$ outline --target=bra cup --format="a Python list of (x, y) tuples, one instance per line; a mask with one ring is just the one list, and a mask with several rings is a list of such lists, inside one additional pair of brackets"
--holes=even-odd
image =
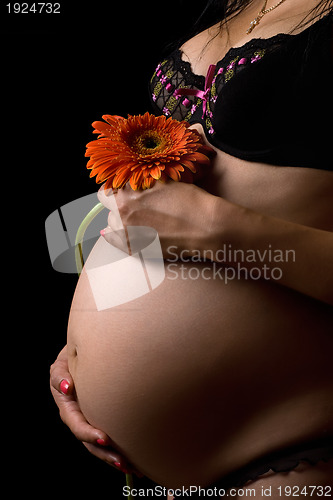
[[(201, 124), (210, 143), (219, 149), (233, 156), (250, 161), (257, 161), (274, 165), (295, 166), (333, 170), (333, 162), (328, 129), (329, 117), (333, 115), (333, 57), (331, 46), (332, 17), (330, 13), (297, 35), (279, 34), (267, 39), (252, 39), (241, 47), (233, 48), (217, 63), (207, 91), (207, 78), (192, 73), (190, 63), (182, 60), (182, 52), (178, 49), (157, 67), (150, 84), (154, 112), (177, 119)], [(173, 92), (182, 88), (181, 95)], [(187, 96), (186, 89), (191, 89)]]

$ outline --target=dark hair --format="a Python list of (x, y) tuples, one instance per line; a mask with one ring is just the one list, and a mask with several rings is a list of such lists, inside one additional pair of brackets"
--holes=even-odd
[[(207, 5), (189, 32), (187, 32), (180, 42), (184, 42), (190, 38), (210, 27), (220, 22), (220, 29), (231, 19), (236, 16), (243, 9), (252, 3), (252, 0), (207, 0)], [(294, 27), (292, 31), (306, 25), (318, 17), (332, 10), (333, 8), (333, 0), (320, 0), (316, 6), (310, 11), (298, 25)]]

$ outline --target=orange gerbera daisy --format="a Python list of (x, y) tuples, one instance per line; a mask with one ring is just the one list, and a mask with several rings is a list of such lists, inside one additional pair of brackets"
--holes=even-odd
[(146, 112), (144, 115), (130, 116), (126, 119), (119, 116), (103, 115), (104, 122), (98, 121), (93, 123), (94, 133), (100, 134), (98, 139), (87, 144), (86, 156), (90, 158), (86, 167), (91, 170), (90, 177), (96, 176), (96, 183), (105, 183), (105, 188), (122, 188), (128, 181), (133, 190), (151, 188), (156, 180), (165, 180), (169, 177), (176, 181), (182, 180), (188, 182), (193, 182), (193, 175), (199, 171), (201, 165), (209, 166), (212, 149), (204, 145), (201, 136), (197, 131), (190, 129), (187, 122), (180, 122), (164, 116), (157, 117)]

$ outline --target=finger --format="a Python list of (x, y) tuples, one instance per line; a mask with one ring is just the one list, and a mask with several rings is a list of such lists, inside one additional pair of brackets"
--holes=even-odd
[(128, 241), (128, 237), (126, 229), (122, 229), (115, 232), (112, 228), (108, 226), (108, 227), (100, 231), (101, 236), (112, 246), (124, 252), (128, 255), (131, 253), (130, 248)]
[(104, 448), (95, 445), (91, 443), (83, 442), (84, 446), (87, 448), (89, 452), (98, 458), (104, 461), (110, 465), (115, 467), (120, 470), (125, 471), (129, 470), (129, 466), (127, 462), (124, 457), (111, 448)]
[(59, 409), (60, 417), (64, 423), (68, 427), (78, 440), (88, 442), (88, 443), (99, 444), (102, 446), (107, 446), (112, 443), (108, 435), (101, 430), (97, 429), (89, 424), (82, 413), (80, 408), (73, 396), (66, 396), (57, 392), (53, 389), (54, 397)]
[(120, 454), (111, 448), (102, 448), (89, 443), (83, 443), (90, 453), (97, 457), (97, 458), (102, 460), (108, 464), (125, 473), (136, 474), (139, 478), (144, 476), (138, 471)]
[(108, 215), (108, 227), (112, 229), (114, 231), (121, 232), (119, 231), (124, 230), (124, 226), (120, 218), (119, 213), (118, 211), (112, 210), (111, 210)]
[(67, 346), (65, 347), (58, 356), (56, 361), (51, 365), (50, 370), (50, 385), (60, 393), (67, 395), (72, 393), (74, 389), (74, 383), (72, 378), (68, 369)]
[(103, 445), (109, 445), (111, 442), (110, 438), (102, 431), (91, 426), (86, 420), (80, 409), (75, 397), (74, 383), (68, 369), (67, 345), (59, 354), (55, 363), (51, 366), (50, 373), (50, 386), (53, 397), (57, 406), (58, 406), (61, 419), (70, 429), (79, 440), (95, 443), (97, 442)]
[(104, 189), (104, 184), (99, 190), (97, 194), (97, 197), (100, 202), (101, 203), (109, 210), (115, 211), (115, 213), (118, 209), (115, 195), (116, 195), (117, 191), (112, 189)]

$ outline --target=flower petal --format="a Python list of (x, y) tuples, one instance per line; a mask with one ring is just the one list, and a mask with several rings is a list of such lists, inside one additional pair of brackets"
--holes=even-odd
[(133, 116), (129, 115), (127, 119), (116, 115), (103, 115), (104, 122), (98, 121), (93, 123), (94, 133), (99, 134), (97, 139), (88, 143), (85, 156), (90, 158), (86, 165), (90, 172), (90, 177), (95, 177), (97, 183), (105, 182), (105, 186), (118, 188), (129, 182), (132, 189), (147, 189), (155, 184), (156, 180), (165, 180), (169, 177), (176, 181), (183, 180), (190, 183), (192, 176), (191, 172), (196, 173), (198, 166), (210, 164), (209, 156), (214, 155), (214, 150), (203, 143), (201, 135), (195, 130), (190, 128), (188, 122), (180, 122), (164, 116), (157, 117), (148, 113), (143, 115)]
[(156, 181), (152, 177), (148, 177), (143, 181), (142, 186), (141, 184), (142, 189), (148, 189), (152, 187), (155, 183)]
[(180, 175), (178, 170), (172, 167), (167, 166), (169, 167), (166, 168), (166, 173), (169, 177), (175, 181), (179, 181), (180, 179)]
[(181, 164), (188, 168), (189, 169), (194, 173), (196, 173), (196, 169), (194, 165), (191, 161), (187, 160), (181, 160)]
[(161, 172), (160, 168), (156, 167), (154, 167), (148, 170), (148, 171), (151, 177), (152, 177), (157, 180), (159, 180), (161, 176)]

